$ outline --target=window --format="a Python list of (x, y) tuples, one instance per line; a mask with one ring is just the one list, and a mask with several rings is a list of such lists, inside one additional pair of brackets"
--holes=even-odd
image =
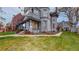
[(38, 10), (34, 10), (34, 14), (39, 15), (39, 11)]
[(47, 9), (42, 9), (45, 11), (47, 11)]

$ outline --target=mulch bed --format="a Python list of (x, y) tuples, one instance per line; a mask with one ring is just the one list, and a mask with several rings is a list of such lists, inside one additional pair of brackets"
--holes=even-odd
[(19, 35), (26, 35), (24, 34), (29, 35), (53, 35), (58, 33), (60, 32), (45, 32), (35, 33), (28, 31), (26, 31), (21, 34)]

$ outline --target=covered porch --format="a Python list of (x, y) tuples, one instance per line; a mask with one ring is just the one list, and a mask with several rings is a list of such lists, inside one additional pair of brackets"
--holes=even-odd
[(21, 29), (23, 31), (28, 31), (32, 33), (39, 33), (41, 30), (41, 22), (34, 19), (29, 19), (25, 20), (22, 22), (18, 24), (16, 28), (19, 29)]

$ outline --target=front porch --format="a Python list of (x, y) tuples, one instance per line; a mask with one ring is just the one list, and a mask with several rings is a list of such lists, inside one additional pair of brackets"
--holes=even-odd
[(32, 33), (39, 33), (41, 31), (41, 27), (40, 26), (41, 22), (40, 21), (36, 21), (32, 19), (27, 19), (29, 20), (26, 20), (21, 23), (17, 25), (17, 29), (21, 29), (19, 30)]

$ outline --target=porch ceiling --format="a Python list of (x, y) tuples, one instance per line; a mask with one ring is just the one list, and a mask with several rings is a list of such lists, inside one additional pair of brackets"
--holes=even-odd
[(26, 23), (26, 21), (33, 20), (33, 21), (42, 22), (40, 21), (42, 20), (31, 17), (28, 16), (26, 20), (24, 20), (16, 25), (16, 26), (20, 26), (18, 25)]
[(25, 20), (32, 20), (40, 22), (42, 20), (29, 16), (26, 17), (29, 18)]

